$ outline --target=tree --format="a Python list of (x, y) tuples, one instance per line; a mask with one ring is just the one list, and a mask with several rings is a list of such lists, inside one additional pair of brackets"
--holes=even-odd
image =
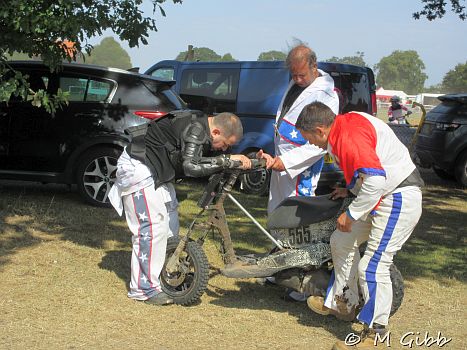
[[(446, 12), (445, 8), (447, 4), (445, 0), (422, 0), (424, 6), (422, 10), (412, 14), (415, 19), (419, 19), (422, 17), (426, 17), (430, 21), (434, 20), (438, 18), (442, 18)], [(467, 14), (465, 6), (461, 5), (465, 0), (450, 0), (451, 6), (451, 11), (457, 14), (461, 20), (465, 20), (467, 18)]]
[(132, 67), (130, 57), (128, 54), (120, 45), (115, 39), (111, 37), (107, 37), (102, 40), (100, 44), (95, 46), (91, 52), (91, 54), (86, 56), (85, 63), (99, 65), (107, 67), (112, 67), (124, 69), (128, 69)]
[(443, 90), (447, 93), (459, 93), (467, 91), (467, 60), (466, 63), (456, 65), (455, 68), (446, 73), (444, 77), (442, 82)]
[(377, 77), (376, 79), (378, 86), (382, 86), (386, 89), (402, 90), (409, 94), (416, 94), (422, 90), (427, 76), (423, 71), (425, 67), (417, 52), (413, 50), (404, 51), (396, 50), (390, 55), (382, 58), (374, 68), (377, 73)]
[(199, 48), (195, 47), (191, 50), (191, 52), (187, 51), (182, 51), (176, 56), (175, 60), (182, 61), (208, 61), (212, 62), (225, 61), (236, 61), (229, 52), (223, 56), (221, 56), (211, 49), (204, 47)]
[(222, 56), (221, 61), (225, 62), (232, 61), (238, 61), (229, 53), (227, 53)]
[(259, 54), (257, 61), (283, 61), (286, 59), (287, 55), (286, 53), (280, 51), (274, 50), (270, 50), (272, 51), (263, 52)]
[[(16, 52), (26, 54), (30, 57), (38, 56), (53, 70), (58, 69), (63, 60), (74, 61), (83, 52), (90, 53), (92, 46), (88, 42), (88, 38), (100, 35), (106, 30), (112, 30), (122, 41), (126, 41), (132, 47), (147, 43), (148, 32), (157, 30), (155, 19), (151, 17), (143, 17), (141, 7), (144, 0), (114, 0), (110, 1), (92, 0), (67, 1), (59, 0), (0, 0), (0, 102), (9, 100), (12, 95), (35, 100), (49, 110), (55, 108), (54, 99), (50, 99), (44, 92), (32, 91), (26, 78), (11, 69), (6, 61), (6, 54), (12, 55)], [(158, 8), (164, 17), (164, 11), (160, 5), (167, 0), (152, 0), (154, 14)], [(175, 3), (181, 3), (181, 0), (171, 0)], [(47, 97), (35, 99), (43, 95)]]
[(340, 58), (334, 56), (329, 59), (325, 60), (325, 62), (332, 62), (337, 63), (350, 64), (364, 67), (367, 65), (366, 64), (363, 57), (364, 57), (364, 53), (359, 51), (357, 51), (355, 56), (347, 56)]
[(441, 83), (439, 84), (432, 85), (423, 89), (423, 92), (430, 93), (443, 93), (443, 88)]

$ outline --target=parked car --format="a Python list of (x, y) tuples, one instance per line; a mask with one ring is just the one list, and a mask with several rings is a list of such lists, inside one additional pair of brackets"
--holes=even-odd
[[(273, 125), (278, 106), (291, 78), (288, 70), (283, 61), (194, 62), (183, 62), (172, 60), (166, 60), (157, 63), (147, 70), (146, 74), (156, 77), (175, 80), (176, 84), (171, 88), (187, 102), (189, 108), (198, 109), (210, 114), (228, 111), (236, 114), (241, 118), (244, 129), (244, 138), (232, 151), (236, 153), (251, 154), (263, 149), (270, 154), (274, 154), (273, 136), (274, 132)], [(376, 115), (376, 89), (373, 71), (369, 68), (343, 64), (329, 63), (318, 63), (319, 68), (329, 73), (334, 79), (337, 92), (340, 96), (341, 108), (342, 112), (361, 111)], [(241, 178), (241, 187), (248, 192), (262, 194), (267, 192), (269, 183), (269, 173), (265, 171), (248, 173)], [(342, 173), (327, 159), (318, 185), (331, 185), (342, 178)]]
[(28, 75), (32, 90), (44, 89), (53, 95), (59, 88), (69, 93), (69, 104), (60, 109), (53, 115), (47, 113), (45, 109), (32, 106), (31, 102), (12, 98), (10, 102), (0, 104), (0, 178), (5, 179), (27, 180), (51, 183), (77, 184), (79, 192), (87, 202), (99, 206), (108, 206), (107, 195), (114, 181), (117, 160), (128, 139), (124, 132), (126, 128), (147, 122), (172, 110), (186, 107), (183, 101), (170, 89), (172, 82), (118, 69), (79, 64), (64, 64), (63, 69), (56, 73), (51, 73), (48, 67), (37, 61), (13, 61), (9, 63), (14, 69)]
[(442, 102), (429, 112), (428, 112), (417, 137), (416, 145), (415, 149), (418, 161), (422, 167), (432, 167), (436, 174), (442, 178), (451, 178), (455, 177), (460, 184), (467, 187), (467, 94), (452, 94), (437, 97)]

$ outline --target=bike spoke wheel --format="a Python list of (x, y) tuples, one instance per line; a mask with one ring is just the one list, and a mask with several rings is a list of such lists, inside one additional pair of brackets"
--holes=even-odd
[[(169, 274), (166, 270), (165, 264), (161, 273), (161, 285), (164, 292), (171, 296), (176, 304), (189, 305), (198, 301), (206, 289), (209, 277), (209, 264), (206, 256), (201, 247), (195, 242), (189, 241), (180, 256), (180, 264), (177, 272)], [(167, 243), (166, 258), (166, 263), (175, 250), (180, 240), (178, 237), (170, 237)]]

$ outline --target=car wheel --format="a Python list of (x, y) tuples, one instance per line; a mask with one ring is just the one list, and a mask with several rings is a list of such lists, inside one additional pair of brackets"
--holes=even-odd
[(456, 162), (455, 169), (455, 175), (457, 180), (461, 185), (466, 186), (467, 186), (467, 151), (464, 151), (458, 158)]
[(110, 203), (108, 197), (109, 191), (116, 179), (117, 161), (121, 153), (118, 149), (110, 147), (103, 147), (89, 150), (79, 161), (76, 174), (76, 179), (79, 193), (85, 201), (95, 206), (106, 207), (110, 207)]
[(433, 170), (438, 177), (445, 180), (455, 180), (455, 178), (454, 174), (448, 172), (443, 169), (433, 166)]
[[(240, 189), (244, 192), (249, 194), (262, 195), (266, 195), (269, 191), (269, 186), (271, 173), (270, 170), (262, 169), (256, 171), (248, 172), (240, 176)], [(245, 155), (250, 158), (254, 158), (256, 156), (256, 152), (252, 152)]]

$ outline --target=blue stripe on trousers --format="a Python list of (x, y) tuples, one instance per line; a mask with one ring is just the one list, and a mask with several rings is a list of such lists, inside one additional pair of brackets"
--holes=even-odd
[(376, 274), (377, 268), (382, 256), (382, 254), (385, 250), (392, 236), (399, 217), (402, 205), (402, 197), (401, 193), (393, 193), (393, 206), (384, 232), (378, 248), (371, 258), (365, 273), (366, 281), (368, 287), (369, 299), (363, 307), (357, 318), (361, 321), (368, 325), (372, 324), (374, 316), (377, 284), (376, 281)]
[(326, 299), (329, 294), (331, 290), (335, 280), (335, 273), (333, 268), (331, 275), (328, 285), (326, 293)]

